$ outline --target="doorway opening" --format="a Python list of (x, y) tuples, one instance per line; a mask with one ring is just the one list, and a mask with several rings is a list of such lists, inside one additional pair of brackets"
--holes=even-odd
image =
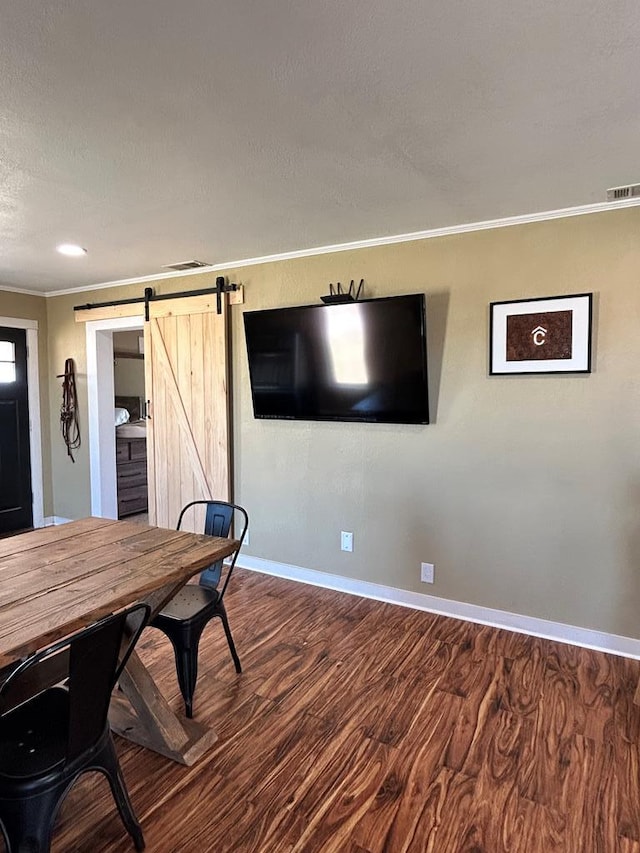
[(146, 523), (148, 519), (147, 440), (144, 348), (144, 338), (141, 330), (113, 331), (116, 450), (116, 468), (118, 517)]
[(91, 493), (91, 512), (93, 516), (118, 519), (118, 488), (116, 458), (115, 395), (114, 358), (114, 334), (125, 332), (134, 332), (141, 336), (144, 323), (143, 316), (126, 317), (91, 321), (86, 323), (87, 377), (89, 420), (89, 442)]

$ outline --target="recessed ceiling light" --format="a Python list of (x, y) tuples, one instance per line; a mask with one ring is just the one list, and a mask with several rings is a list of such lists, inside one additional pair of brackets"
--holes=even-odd
[(56, 247), (58, 252), (64, 255), (71, 257), (80, 257), (87, 254), (87, 250), (79, 245), (70, 243), (64, 243), (60, 244)]

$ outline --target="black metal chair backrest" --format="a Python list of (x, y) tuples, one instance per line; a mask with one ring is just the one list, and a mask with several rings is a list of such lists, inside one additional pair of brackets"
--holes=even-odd
[[(12, 694), (21, 692), (19, 682), (31, 678), (28, 670), (41, 665), (44, 672), (47, 662), (57, 661), (56, 683), (63, 682), (68, 691), (69, 717), (66, 757), (66, 763), (70, 763), (88, 749), (99, 739), (105, 728), (111, 693), (150, 615), (150, 608), (145, 604), (138, 604), (126, 610), (109, 616), (73, 635), (28, 658), (15, 669), (0, 688), (0, 709), (4, 709)], [(53, 686), (46, 683), (43, 687)]]
[[(227, 538), (229, 534), (236, 514), (242, 521), (242, 528), (239, 535), (235, 537), (240, 544), (230, 560), (222, 589), (219, 594), (219, 601), (223, 597), (239, 552), (246, 534), (248, 523), (248, 516), (246, 511), (243, 507), (229, 502), (200, 500), (191, 502), (182, 508), (176, 529), (180, 530), (184, 515), (191, 508), (195, 506), (206, 506), (204, 530), (205, 535)], [(221, 559), (204, 570), (200, 575), (199, 583), (203, 586), (218, 588), (221, 579), (224, 561)]]

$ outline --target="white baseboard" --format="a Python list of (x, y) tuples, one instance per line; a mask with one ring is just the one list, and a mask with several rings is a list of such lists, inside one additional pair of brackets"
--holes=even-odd
[(49, 516), (44, 518), (43, 527), (51, 526), (55, 526), (67, 523), (73, 520), (67, 518), (55, 516)]
[(236, 564), (244, 568), (266, 574), (359, 596), (395, 604), (525, 634), (636, 659), (640, 659), (640, 639), (632, 638), (574, 626), (542, 619), (386, 586), (251, 556), (240, 555)]

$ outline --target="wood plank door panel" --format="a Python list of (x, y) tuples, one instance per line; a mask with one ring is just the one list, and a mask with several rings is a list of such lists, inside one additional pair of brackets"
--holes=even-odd
[[(205, 311), (191, 298), (165, 301), (151, 306), (150, 320), (145, 325), (145, 360), (147, 393), (151, 401), (147, 438), (150, 523), (169, 528), (175, 527), (180, 510), (189, 501), (203, 499), (230, 500), (228, 365), (228, 324), (226, 307), (219, 316), (214, 310)], [(202, 530), (202, 519), (195, 515), (184, 529)]]

